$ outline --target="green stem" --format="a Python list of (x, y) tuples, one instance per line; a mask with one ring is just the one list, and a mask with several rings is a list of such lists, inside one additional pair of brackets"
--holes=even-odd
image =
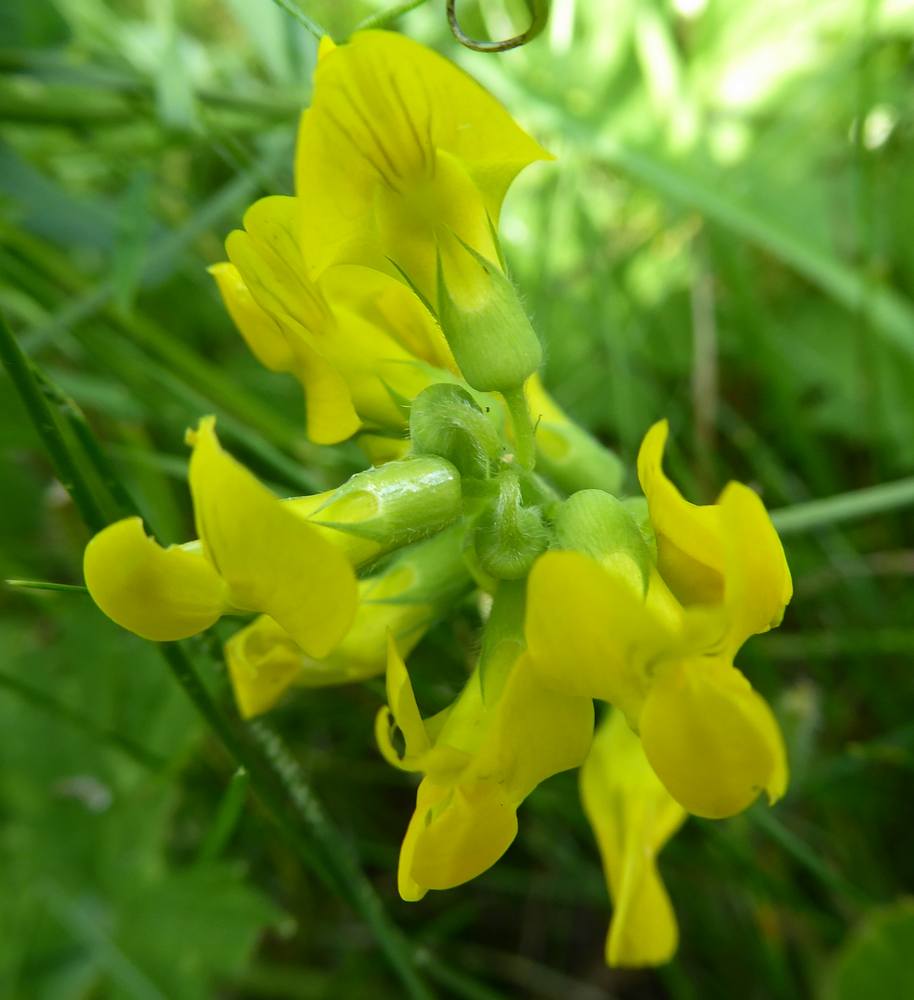
[(391, 8), (366, 17), (355, 26), (352, 32), (358, 31), (383, 28), (399, 17), (425, 4), (428, 0), (408, 0)]
[(291, 0), (273, 0), (273, 2), (296, 20), (311, 34), (318, 40), (329, 34), (323, 27), (305, 13)]
[(72, 498), (88, 527), (95, 533), (109, 524), (109, 518), (94, 494), (65, 441), (57, 418), (45, 394), (41, 390), (32, 365), (23, 353), (4, 318), (0, 315), (0, 358), (12, 381), (44, 446), (51, 458), (60, 481)]
[(535, 446), (534, 429), (523, 388), (522, 386), (502, 394), (510, 415), (514, 437), (516, 459), (524, 469), (533, 470), (535, 463)]
[(823, 499), (814, 500), (771, 511), (771, 517), (780, 534), (787, 535), (815, 530), (841, 522), (869, 517), (914, 504), (914, 476), (905, 479), (858, 490)]
[(89, 593), (84, 585), (67, 584), (49, 581), (16, 579), (8, 579), (3, 581), (6, 586), (12, 589), (44, 591), (72, 592), (85, 594)]

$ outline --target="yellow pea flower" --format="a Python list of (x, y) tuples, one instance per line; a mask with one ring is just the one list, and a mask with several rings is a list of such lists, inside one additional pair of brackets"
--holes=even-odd
[[(407, 901), (420, 900), (429, 889), (445, 890), (471, 880), (492, 866), (509, 847), (517, 832), (517, 808), (543, 779), (582, 763), (592, 739), (593, 709), (591, 700), (554, 693), (540, 684), (527, 657), (505, 642), (484, 673), (477, 667), (453, 705), (427, 720), (421, 716), (403, 660), (391, 638), (388, 655), (387, 678), (388, 707), (381, 708), (375, 725), (379, 746), (386, 759), (395, 766), (424, 774), (417, 792), (416, 808), (401, 846), (398, 879), (399, 894)], [(396, 726), (406, 746), (401, 756), (394, 747), (391, 733)]]
[(258, 200), (245, 214), (244, 229), (232, 232), (225, 243), (230, 260), (210, 267), (229, 313), (252, 352), (269, 370), (292, 373), (305, 388), (308, 436), (318, 444), (335, 444), (366, 428), (402, 431), (407, 423), (402, 403), (410, 400), (435, 378), (457, 369), (442, 333), (424, 306), (405, 284), (379, 271), (355, 265), (334, 266), (312, 278), (297, 235), (298, 218), (302, 210), (296, 198), (275, 196)]
[(640, 742), (618, 710), (611, 710), (598, 728), (589, 754), (581, 769), (579, 782), (583, 806), (596, 838), (614, 911), (606, 939), (605, 958), (610, 967), (634, 967), (660, 965), (668, 961), (676, 951), (678, 940), (676, 917), (655, 863), (658, 853), (684, 822), (687, 813), (666, 790), (648, 763)]
[(399, 269), (430, 303), (436, 301), (439, 258), (450, 292), (460, 298), (478, 286), (480, 267), (466, 246), (494, 264), (500, 260), (494, 236), (503, 197), (517, 173), (532, 161), (551, 158), (482, 87), (440, 55), (397, 33), (365, 30), (338, 48), (326, 38), (321, 44), (312, 105), (302, 115), (296, 157), (296, 192), (302, 201), (301, 228), (307, 257), (317, 274), (333, 262), (362, 263), (384, 270)]
[(189, 475), (199, 542), (163, 548), (145, 534), (140, 517), (131, 517), (106, 527), (89, 542), (84, 555), (84, 574), (88, 590), (98, 606), (115, 622), (145, 638), (163, 642), (184, 638), (208, 628), (226, 612), (263, 612), (280, 624), (305, 651), (316, 657), (326, 656), (345, 635), (356, 612), (357, 586), (347, 554), (270, 493), (256, 478), (221, 448), (215, 432), (213, 417), (206, 417), (188, 437), (193, 446)]
[(665, 419), (653, 425), (644, 438), (638, 457), (638, 478), (647, 501), (658, 552), (658, 568), (666, 583), (684, 605), (725, 605), (730, 618), (729, 645), (736, 650), (748, 636), (777, 627), (792, 596), (792, 581), (781, 543), (760, 499), (749, 487), (731, 481), (713, 505), (696, 505), (685, 500), (663, 471), (662, 459), (669, 428)]
[(225, 654), (236, 701), (243, 717), (249, 718), (270, 709), (291, 686), (316, 687), (349, 683), (369, 678), (385, 672), (389, 634), (408, 655), (445, 608), (470, 588), (471, 580), (462, 555), (463, 533), (458, 526), (401, 551), (380, 572), (359, 581), (359, 605), (353, 624), (339, 645), (323, 660), (308, 656), (274, 620), (263, 615), (237, 633), (226, 643)]
[[(690, 812), (715, 819), (740, 812), (764, 789), (772, 803), (783, 794), (788, 777), (782, 736), (768, 706), (731, 662), (747, 637), (778, 624), (791, 591), (789, 573), (780, 543), (758, 496), (742, 484), (730, 483), (712, 508), (688, 504), (664, 475), (660, 464), (666, 427), (661, 423), (650, 430), (639, 454), (639, 471), (662, 555), (644, 593), (635, 575), (610, 556), (602, 561), (578, 552), (548, 552), (537, 561), (529, 577), (526, 628), (527, 645), (539, 677), (553, 689), (604, 699), (620, 708), (641, 737), (648, 760), (670, 793)], [(669, 587), (663, 574), (672, 570)]]

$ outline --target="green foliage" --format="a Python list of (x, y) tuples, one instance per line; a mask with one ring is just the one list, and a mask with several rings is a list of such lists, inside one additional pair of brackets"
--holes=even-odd
[(908, 899), (898, 903), (871, 911), (837, 957), (826, 996), (830, 1000), (860, 1000), (872, 996), (907, 996), (914, 993), (914, 967), (910, 961), (914, 940), (914, 904)]
[[(647, 425), (666, 414), (673, 424), (672, 470), (694, 500), (709, 499), (731, 476), (753, 482), (775, 508), (910, 477), (914, 463), (914, 110), (910, 55), (914, 29), (911, 3), (834, 0), (729, 3), (554, 0), (549, 27), (532, 45), (502, 57), (465, 51), (453, 41), (437, 1), (398, 17), (397, 27), (439, 47), (495, 91), (559, 159), (530, 169), (511, 193), (502, 221), (504, 253), (547, 353), (546, 381), (569, 412), (630, 460)], [(882, 908), (914, 890), (909, 841), (914, 699), (914, 532), (904, 490), (830, 515), (784, 514), (797, 593), (781, 632), (752, 642), (741, 665), (776, 706), (790, 741), (793, 782), (784, 804), (724, 823), (690, 822), (661, 860), (683, 931), (679, 958), (658, 973), (610, 974), (599, 965), (608, 911), (594, 848), (568, 774), (546, 783), (525, 806), (521, 837), (501, 864), (474, 884), (411, 906), (397, 902), (392, 873), (413, 787), (376, 757), (371, 734), (381, 686), (302, 692), (271, 717), (341, 832), (341, 843), (359, 856), (441, 995), (692, 997), (901, 996), (911, 907)], [(0, 306), (27, 353), (86, 411), (122, 479), (165, 541), (190, 538), (183, 429), (213, 411), (227, 446), (287, 494), (335, 486), (360, 463), (352, 448), (318, 449), (305, 442), (298, 385), (255, 364), (226, 317), (204, 266), (222, 257), (221, 241), (256, 195), (290, 192), (294, 130), (316, 55), (313, 35), (272, 0), (184, 0), (148, 5), (122, 0), (15, 0), (0, 11)], [(81, 593), (8, 589), (0, 593), (0, 995), (15, 998), (402, 996), (362, 926), (246, 799), (217, 836), (235, 767), (195, 717), (154, 650), (108, 624)], [(3, 576), (78, 584), (85, 529), (58, 484), (6, 376), (0, 377), (0, 566)], [(474, 608), (431, 633), (415, 655), (418, 698), (431, 709), (444, 705), (461, 682)], [(338, 38), (396, 4), (288, 1)], [(523, 26), (524, 4), (466, 2), (460, 22), (477, 37), (506, 38)], [(223, 672), (198, 644), (206, 685), (224, 701)]]

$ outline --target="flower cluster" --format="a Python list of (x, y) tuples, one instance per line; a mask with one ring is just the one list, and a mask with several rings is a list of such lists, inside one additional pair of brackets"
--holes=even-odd
[[(189, 479), (198, 540), (162, 548), (134, 517), (107, 527), (86, 547), (85, 578), (95, 602), (112, 620), (146, 638), (163, 642), (195, 635), (226, 615), (249, 618), (225, 645), (226, 662), (240, 712), (247, 718), (270, 709), (290, 688), (349, 683), (386, 673), (387, 704), (378, 711), (375, 738), (386, 761), (421, 778), (400, 853), (398, 889), (407, 901), (464, 883), (494, 865), (517, 835), (519, 806), (540, 782), (580, 765), (582, 801), (597, 838), (614, 910), (605, 954), (610, 965), (655, 964), (669, 959), (677, 943), (676, 920), (656, 867), (656, 855), (688, 815), (731, 817), (764, 793), (774, 802), (788, 782), (784, 746), (774, 715), (732, 661), (747, 638), (777, 625), (791, 596), (790, 576), (778, 537), (756, 493), (730, 483), (713, 505), (699, 506), (686, 501), (662, 469), (667, 426), (662, 420), (647, 431), (636, 463), (640, 492), (626, 497), (621, 462), (562, 412), (539, 383), (542, 349), (506, 270), (497, 235), (500, 204), (519, 170), (549, 156), (490, 95), (442, 57), (396, 34), (368, 31), (337, 47), (325, 39), (320, 48), (313, 103), (301, 119), (296, 160), (296, 194), (258, 200), (226, 242), (228, 260), (210, 268), (228, 310), (253, 354), (271, 370), (293, 374), (305, 391), (308, 436), (321, 445), (356, 439), (374, 465), (329, 493), (280, 500), (222, 448), (211, 416), (190, 433)], [(427, 630), (475, 592), (486, 610), (478, 656), (461, 691), (444, 711), (422, 715), (405, 660)], [(608, 705), (594, 736), (594, 701)]]

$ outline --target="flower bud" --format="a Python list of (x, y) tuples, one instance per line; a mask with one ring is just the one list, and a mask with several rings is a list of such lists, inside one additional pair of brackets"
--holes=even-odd
[(540, 508), (533, 506), (524, 506), (519, 482), (516, 475), (507, 471), (500, 477), (497, 495), (482, 512), (477, 521), (473, 540), (480, 567), (493, 578), (504, 580), (519, 579), (527, 573), (538, 555), (544, 551), (548, 543), (548, 533)]
[(410, 415), (410, 435), (414, 453), (437, 455), (449, 460), (466, 479), (487, 479), (503, 448), (495, 428), (470, 395), (456, 384), (436, 383), (425, 389), (413, 402)]
[(358, 562), (363, 563), (378, 555), (436, 533), (456, 520), (462, 513), (461, 479), (457, 469), (448, 461), (432, 454), (386, 464), (354, 475), (338, 489), (318, 496), (289, 501), (311, 524), (331, 531), (344, 533), (360, 541)]
[(496, 265), (465, 244), (461, 243), (474, 273), (473, 281), (461, 281), (459, 294), (453, 294), (448, 285), (441, 256), (438, 260), (438, 320), (462, 374), (471, 387), (481, 391), (510, 392), (519, 388), (539, 367), (542, 361), (542, 349), (513, 285)]

